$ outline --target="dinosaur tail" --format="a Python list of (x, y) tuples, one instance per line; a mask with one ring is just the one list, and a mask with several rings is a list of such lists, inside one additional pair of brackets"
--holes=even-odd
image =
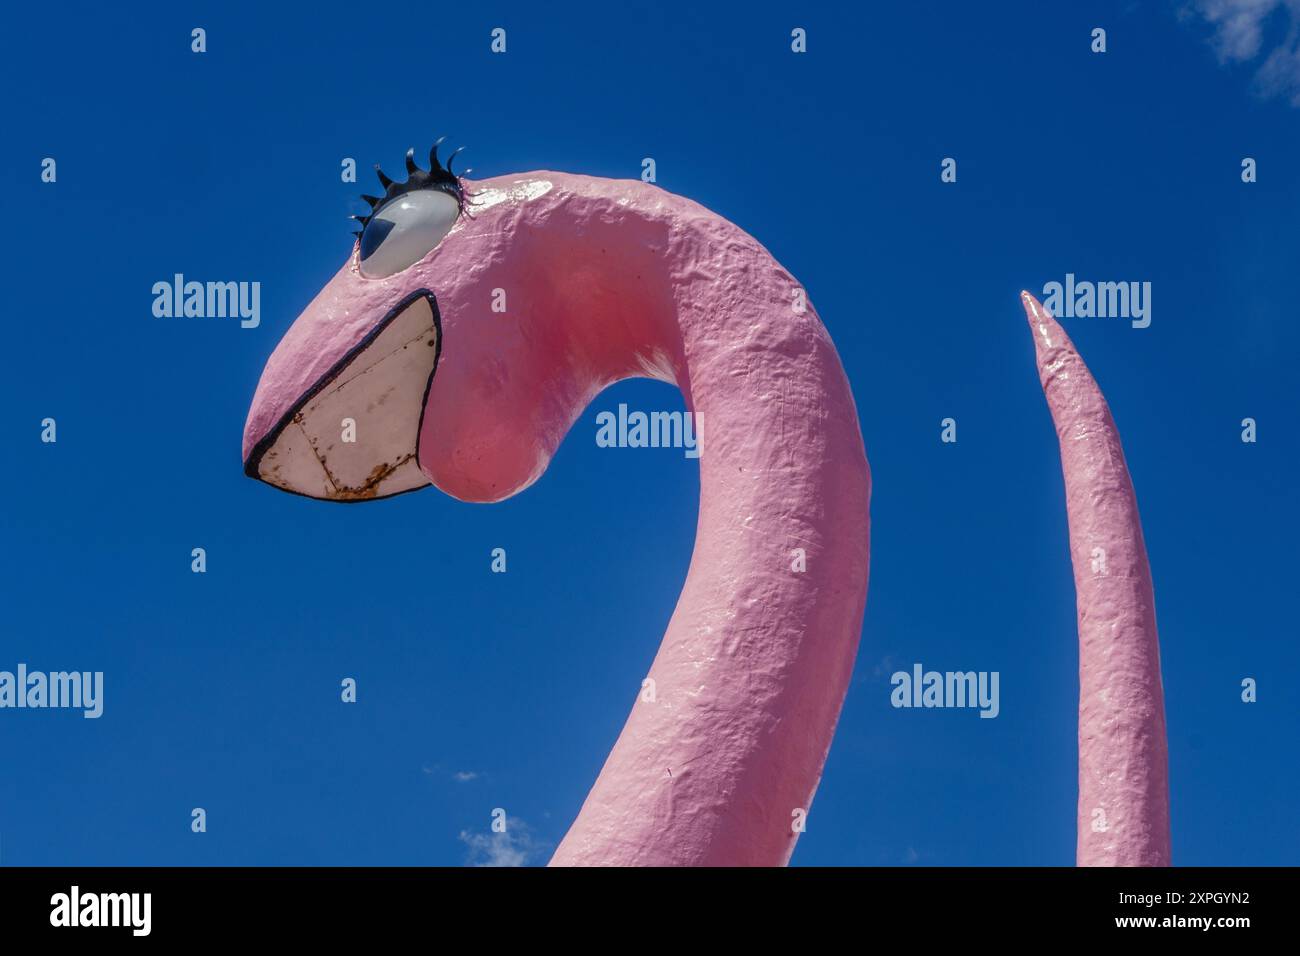
[(1066, 491), (1070, 547), (1076, 590), (1079, 649), (1079, 782), (1077, 863), (1082, 866), (1162, 866), (1170, 863), (1166, 727), (1152, 583), (1135, 494), (1116, 426), (1104, 397), (1074, 345), (1047, 309), (1026, 291), (1022, 300), (1034, 338), (1039, 375), (1058, 436)]

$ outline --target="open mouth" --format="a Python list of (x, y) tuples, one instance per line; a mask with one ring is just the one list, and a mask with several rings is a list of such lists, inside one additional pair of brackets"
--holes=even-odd
[(314, 498), (338, 501), (372, 500), (414, 490), (430, 484), (418, 465), (418, 442), (429, 385), (436, 370), (441, 344), (440, 318), (435, 297), (428, 290), (419, 290), (402, 301), (356, 346), (325, 374), (253, 448), (245, 464), (245, 473), (284, 490)]

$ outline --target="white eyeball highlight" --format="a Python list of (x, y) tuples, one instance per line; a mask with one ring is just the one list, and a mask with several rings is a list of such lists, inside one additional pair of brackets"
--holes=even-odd
[(400, 272), (422, 259), (445, 237), (457, 220), (460, 211), (457, 199), (447, 192), (433, 189), (421, 189), (398, 196), (379, 208), (366, 225), (360, 240), (360, 272), (368, 278), (384, 278)]

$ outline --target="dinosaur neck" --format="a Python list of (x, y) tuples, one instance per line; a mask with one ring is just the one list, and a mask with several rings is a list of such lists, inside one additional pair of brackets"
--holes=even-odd
[[(695, 547), (683, 591), (640, 695), (580, 814), (555, 854), (552, 865), (773, 865), (787, 862), (814, 794), (849, 681), (861, 628), (867, 582), (869, 473), (852, 397), (836, 352), (812, 307), (796, 310), (796, 283), (753, 238), (695, 204), (650, 187), (563, 177), (556, 187), (570, 190), (565, 211), (582, 222), (546, 249), (563, 277), (546, 294), (548, 315), (563, 318), (564, 351), (582, 372), (567, 389), (568, 414), (575, 417), (598, 390), (621, 378), (650, 375), (678, 384), (702, 432), (699, 514)], [(622, 198), (611, 210), (607, 188)]]

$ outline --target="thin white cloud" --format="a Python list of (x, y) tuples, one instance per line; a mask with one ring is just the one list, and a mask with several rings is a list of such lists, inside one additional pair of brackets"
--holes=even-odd
[(897, 671), (893, 656), (886, 654), (880, 661), (873, 665), (872, 670), (872, 674), (873, 678), (879, 678), (887, 675), (891, 675)]
[[(1258, 92), (1265, 97), (1278, 96), (1286, 97), (1293, 106), (1300, 107), (1300, 0), (1191, 0), (1182, 9), (1183, 16), (1202, 19), (1214, 28), (1212, 43), (1221, 63), (1228, 64), (1256, 62), (1263, 56), (1254, 78)], [(1269, 36), (1276, 38), (1274, 44), (1268, 48)]]
[(516, 816), (508, 819), (508, 829), (503, 832), (477, 833), (462, 831), (458, 836), (470, 849), (465, 865), (480, 867), (520, 867), (542, 862), (550, 849), (550, 845), (536, 838), (527, 824)]
[(479, 779), (484, 776), (483, 772), (464, 770), (445, 772), (440, 764), (420, 766), (422, 773), (428, 776), (444, 777), (458, 783), (468, 783)]

